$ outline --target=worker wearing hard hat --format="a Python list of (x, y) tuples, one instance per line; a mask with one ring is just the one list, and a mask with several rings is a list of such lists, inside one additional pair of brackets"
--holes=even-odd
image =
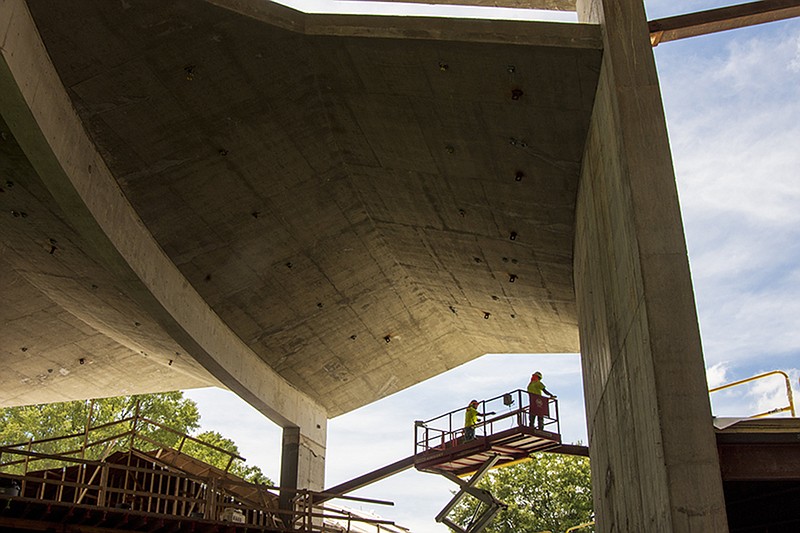
[(542, 373), (537, 371), (532, 374), (531, 379), (527, 387), (531, 411), (531, 426), (535, 415), (536, 416), (538, 429), (543, 429), (545, 413), (549, 413), (548, 401), (542, 398), (543, 393), (552, 398), (556, 398), (556, 396), (548, 391), (542, 380)]
[(465, 440), (471, 440), (475, 438), (475, 428), (479, 422), (479, 417), (483, 417), (495, 414), (495, 412), (479, 413), (478, 410), (479, 402), (476, 400), (472, 400), (469, 404), (465, 412), (464, 434)]

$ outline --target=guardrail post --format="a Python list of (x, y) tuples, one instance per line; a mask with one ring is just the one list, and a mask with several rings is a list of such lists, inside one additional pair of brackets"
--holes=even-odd
[(101, 472), (100, 483), (98, 493), (98, 498), (97, 505), (100, 507), (106, 507), (106, 492), (108, 480), (108, 464), (104, 462), (101, 466)]
[(140, 412), (140, 402), (141, 401), (137, 400), (135, 409), (135, 413), (132, 420), (131, 429), (131, 436), (129, 449), (133, 451), (137, 430), (137, 425), (139, 420)]
[(216, 505), (216, 491), (217, 493), (216, 484), (216, 479), (212, 477), (207, 484), (206, 497), (206, 501), (203, 518), (212, 520), (216, 519), (215, 509)]
[(89, 406), (89, 410), (87, 415), (87, 419), (84, 432), (83, 441), (81, 449), (81, 459), (85, 458), (85, 454), (88, 442), (88, 438), (90, 431), (91, 426), (91, 422), (95, 401), (96, 400), (92, 399)]
[[(25, 457), (23, 473), (26, 477), (28, 473), (28, 468), (30, 457), (30, 455), (26, 455)], [(31, 438), (28, 443), (27, 449), (28, 453), (32, 451), (32, 447), (33, 441)]]

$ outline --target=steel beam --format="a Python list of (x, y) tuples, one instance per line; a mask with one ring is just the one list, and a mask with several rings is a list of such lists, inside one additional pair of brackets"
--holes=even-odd
[(762, 0), (753, 2), (648, 21), (651, 43), (655, 47), (660, 43), (739, 28), (796, 17), (800, 15), (800, 0)]
[(348, 493), (406, 470), (410, 468), (414, 465), (414, 456), (410, 456), (365, 474), (333, 487), (325, 490), (324, 492), (331, 495), (325, 496), (320, 500), (315, 501), (323, 502)]

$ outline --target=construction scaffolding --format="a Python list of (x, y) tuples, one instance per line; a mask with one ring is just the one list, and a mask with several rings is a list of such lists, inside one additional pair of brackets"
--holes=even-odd
[[(44, 530), (57, 525), (65, 531), (160, 531), (235, 532), (240, 531), (354, 533), (373, 531), (400, 533), (407, 531), (387, 521), (352, 512), (342, 507), (323, 503), (334, 498), (376, 504), (392, 504), (385, 501), (326, 494), (307, 490), (296, 490), (291, 510), (278, 509), (278, 487), (245, 481), (229, 471), (234, 462), (244, 459), (240, 456), (143, 417), (137, 414), (119, 421), (88, 428), (80, 433), (0, 447), (0, 529), (11, 528), (16, 531)], [(219, 454), (224, 468), (214, 467), (192, 456)], [(161, 440), (171, 441), (174, 447), (166, 445)]]

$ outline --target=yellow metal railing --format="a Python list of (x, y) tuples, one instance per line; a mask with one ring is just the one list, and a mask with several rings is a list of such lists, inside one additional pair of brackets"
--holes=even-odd
[(774, 375), (782, 375), (785, 381), (788, 400), (788, 405), (783, 407), (778, 408), (751, 416), (751, 418), (756, 418), (765, 417), (774, 414), (789, 411), (793, 417), (796, 416), (790, 377), (783, 371), (775, 370), (730, 383), (709, 389), (709, 393), (713, 393), (725, 389), (768, 377)]
[(571, 533), (578, 530), (593, 526), (595, 525), (595, 521), (591, 521), (589, 522), (583, 523), (572, 527), (568, 529), (567, 529), (565, 533)]
[[(564, 533), (571, 533), (585, 528), (590, 527), (595, 525), (595, 521), (592, 521), (584, 523), (568, 528)], [(547, 530), (536, 532), (539, 533), (553, 533), (551, 530)]]

